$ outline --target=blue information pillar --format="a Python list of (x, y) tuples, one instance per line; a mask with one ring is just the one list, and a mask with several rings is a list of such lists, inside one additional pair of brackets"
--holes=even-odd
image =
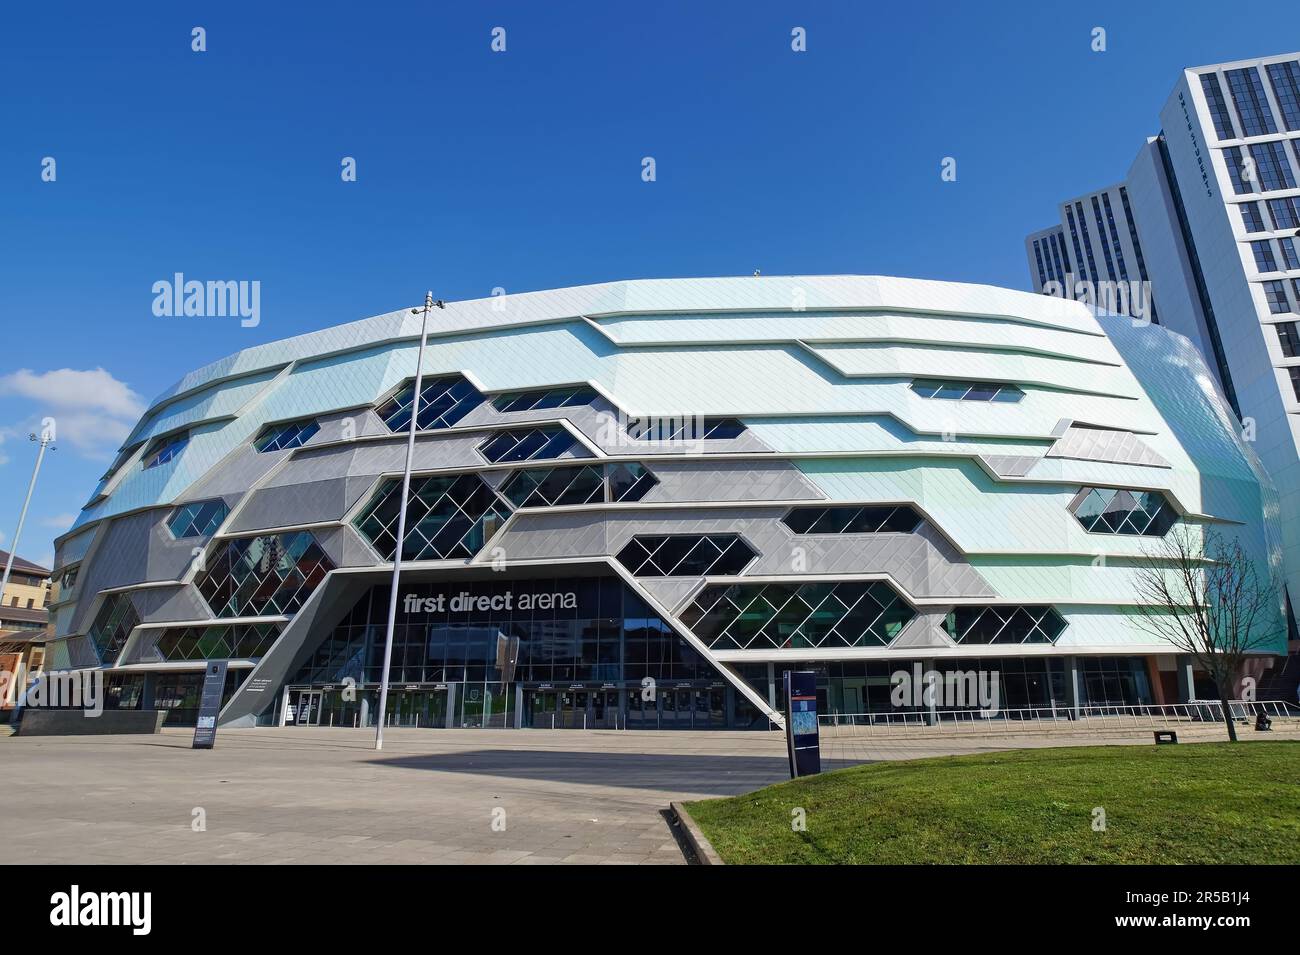
[(784, 671), (784, 680), (786, 699), (786, 731), (791, 777), (795, 778), (820, 773), (820, 759), (816, 683), (816, 673), (808, 671)]

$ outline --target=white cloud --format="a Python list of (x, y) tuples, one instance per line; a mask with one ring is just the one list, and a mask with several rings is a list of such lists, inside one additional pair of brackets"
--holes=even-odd
[(58, 369), (37, 374), (29, 369), (23, 369), (0, 377), (0, 394), (14, 394), (29, 398), (55, 408), (83, 411), (97, 411), (111, 417), (137, 419), (143, 413), (145, 406), (140, 396), (101, 367), (91, 370)]
[(60, 530), (65, 530), (71, 527), (78, 516), (76, 513), (66, 512), (45, 517), (41, 522), (42, 526)]
[(40, 432), (43, 417), (55, 418), (56, 441), (71, 445), (88, 457), (99, 458), (109, 457), (125, 438), (146, 407), (139, 395), (104, 369), (80, 370), (64, 368), (38, 373), (26, 368), (0, 377), (0, 395), (11, 395), (28, 399), (39, 404), (36, 413), (21, 430)]

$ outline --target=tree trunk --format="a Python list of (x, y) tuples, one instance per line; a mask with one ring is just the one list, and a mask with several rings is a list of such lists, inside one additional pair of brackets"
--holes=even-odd
[(1232, 717), (1230, 707), (1225, 694), (1220, 693), (1220, 699), (1223, 717), (1227, 728), (1229, 740), (1234, 743), (1238, 741), (1234, 721)]

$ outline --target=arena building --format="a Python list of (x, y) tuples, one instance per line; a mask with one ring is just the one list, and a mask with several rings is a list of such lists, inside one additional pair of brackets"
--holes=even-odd
[[(815, 276), (630, 281), (458, 302), (432, 313), (424, 365), (387, 718), (402, 726), (742, 727), (779, 725), (781, 671), (816, 668), (825, 712), (855, 714), (891, 711), (890, 673), (915, 667), (997, 671), (1001, 706), (1068, 713), (1083, 705), (1176, 702), (1198, 692), (1188, 661), (1134, 624), (1133, 558), (1180, 521), (1241, 537), (1266, 571), (1279, 560), (1275, 497), (1193, 346), (1162, 327), (1096, 316), (1079, 303), (997, 288), (883, 277)], [(421, 329), (420, 312), (409, 308), (245, 350), (188, 374), (152, 403), (69, 532), (58, 539), (48, 668), (105, 668), (110, 707), (168, 708), (173, 723), (193, 722), (205, 660), (231, 661), (221, 724), (367, 725), (375, 721), (400, 493)]]

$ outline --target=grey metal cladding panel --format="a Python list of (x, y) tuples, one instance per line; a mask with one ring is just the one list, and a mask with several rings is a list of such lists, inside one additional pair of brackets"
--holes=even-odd
[(236, 448), (176, 500), (181, 503), (218, 497), (226, 498), (228, 504), (263, 479), (267, 472), (281, 460), (281, 454), (258, 454), (250, 444)]
[(131, 641), (130, 649), (120, 662), (124, 664), (130, 664), (164, 662), (162, 655), (157, 649), (158, 641), (165, 631), (161, 629), (148, 629), (139, 632), (135, 639)]
[(313, 533), (320, 546), (337, 567), (361, 567), (372, 566), (380, 562), (358, 532), (350, 524), (332, 528), (317, 529)]
[(597, 510), (582, 512), (517, 514), (491, 543), (492, 547), (500, 546), (504, 550), (507, 560), (523, 560), (562, 557), (602, 556), (607, 554), (605, 515)]
[(744, 576), (889, 574), (913, 597), (957, 596), (975, 598), (996, 597), (996, 593), (950, 544), (927, 523), (916, 534), (796, 535), (780, 520), (785, 508), (759, 508), (743, 510), (701, 508), (683, 512), (611, 511), (607, 523), (608, 554), (617, 554), (633, 536), (645, 534), (689, 534), (740, 533), (760, 556), (745, 569)]
[(101, 524), (65, 541), (56, 548), (54, 564), (55, 569), (77, 562), (84, 558), (97, 535), (104, 530), (105, 525)]
[(78, 636), (67, 639), (67, 646), (69, 657), (69, 663), (72, 668), (96, 667), (100, 665), (97, 653), (88, 637), (82, 636)]
[(944, 619), (948, 611), (947, 608), (937, 611), (919, 611), (914, 618), (906, 624), (899, 635), (890, 645), (891, 649), (906, 648), (943, 648), (948, 649), (956, 646), (955, 642), (948, 636), (943, 626)]
[(700, 584), (701, 578), (638, 578), (638, 584), (662, 605), (670, 611), (675, 611)]
[[(417, 471), (462, 467), (481, 467), (488, 463), (474, 450), (487, 436), (487, 432), (468, 435), (461, 434), (445, 436), (417, 437), (413, 458), (413, 469)], [(376, 475), (383, 473), (401, 473), (405, 464), (406, 440), (400, 436), (391, 442), (365, 444), (357, 447), (348, 472), (349, 476)]]
[[(553, 410), (546, 413), (552, 416), (563, 416), (598, 448), (610, 455), (696, 453), (702, 449), (700, 443), (634, 441), (628, 437), (620, 420), (620, 408), (600, 397), (594, 404)], [(709, 441), (707, 447), (710, 452), (769, 452), (773, 449), (747, 429), (734, 439)], [(538, 411), (499, 416), (503, 420), (526, 420), (524, 416), (534, 418), (546, 416)]]
[(164, 523), (172, 508), (156, 508), (115, 518), (109, 524), (102, 541), (96, 548), (92, 558), (84, 564), (78, 582), (79, 602), (72, 629), (77, 632), (84, 631), (88, 625), (87, 615), (97, 593), (103, 590), (154, 581), (179, 580), (188, 569), (193, 556), (193, 548), (203, 543), (201, 538), (174, 540)]
[(310, 439), (304, 447), (358, 437), (366, 437), (393, 434), (372, 409), (366, 408), (343, 412), (333, 413), (317, 416), (316, 420), (320, 428), (319, 432)]
[(979, 572), (967, 562), (965, 555), (941, 534), (935, 526), (926, 520), (917, 530), (916, 536), (926, 541), (930, 547), (928, 565), (929, 594), (948, 596), (997, 598), (998, 594)]
[(287, 486), (266, 487), (255, 491), (231, 522), (229, 529), (234, 533), (294, 525), (327, 522), (341, 520), (350, 504), (348, 481), (344, 476)]
[(1169, 462), (1143, 442), (1137, 435), (1127, 431), (1072, 426), (1048, 449), (1047, 456), (1157, 467), (1170, 467)]
[(655, 461), (646, 465), (660, 482), (642, 498), (642, 503), (678, 502), (792, 500), (823, 500), (824, 496), (793, 463), (785, 460), (761, 461), (713, 461), (694, 459), (687, 461)]
[(133, 601), (142, 623), (155, 623), (211, 619), (211, 612), (192, 583), (164, 588), (149, 588), (133, 592)]

